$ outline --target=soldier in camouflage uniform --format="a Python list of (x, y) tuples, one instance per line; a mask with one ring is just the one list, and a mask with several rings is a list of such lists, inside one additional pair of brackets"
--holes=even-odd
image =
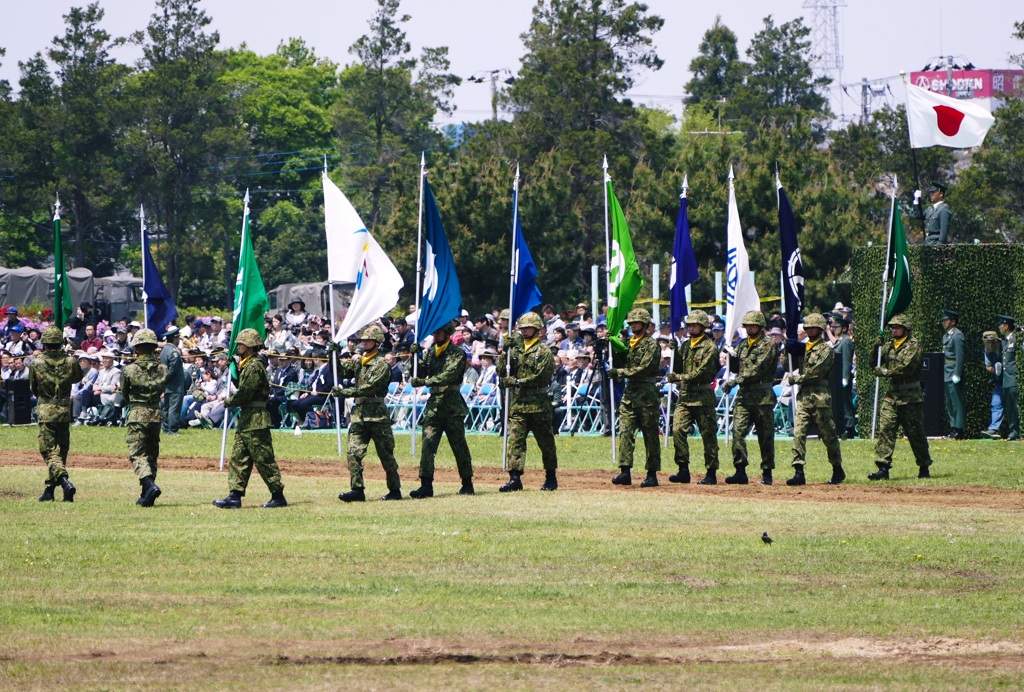
[(39, 501), (54, 501), (54, 487), (62, 485), (64, 502), (73, 502), (76, 489), (69, 479), (66, 464), (69, 447), (72, 412), (70, 396), (71, 386), (82, 380), (83, 373), (77, 359), (66, 354), (61, 348), (63, 341), (62, 330), (54, 325), (45, 329), (41, 339), (44, 349), (43, 353), (32, 360), (29, 375), (30, 389), (37, 399), (38, 441), (40, 453), (48, 466), (49, 474)]
[(652, 322), (649, 311), (642, 308), (633, 308), (626, 317), (632, 334), (628, 350), (624, 355), (613, 351), (613, 365), (623, 363), (608, 370), (608, 377), (613, 380), (627, 379), (619, 410), (619, 437), (618, 458), (620, 472), (611, 482), (617, 485), (632, 485), (631, 472), (635, 447), (635, 438), (638, 430), (643, 434), (646, 452), (646, 477), (640, 487), (654, 487), (658, 485), (657, 473), (660, 469), (660, 397), (657, 383), (660, 360), (660, 350), (656, 341), (647, 334), (647, 328)]
[(824, 318), (819, 314), (811, 314), (803, 321), (808, 337), (802, 354), (798, 351), (794, 356), (794, 366), (800, 369), (800, 374), (790, 377), (792, 385), (798, 385), (794, 426), (793, 455), (794, 477), (787, 480), (787, 485), (793, 486), (806, 484), (804, 470), (807, 432), (812, 422), (817, 424), (820, 438), (826, 447), (828, 459), (832, 467), (832, 476), (828, 484), (838, 484), (845, 480), (845, 473), (842, 468), (841, 450), (832, 412), (832, 399), (828, 381), (836, 356), (831, 346), (821, 338), (826, 326)]
[(125, 367), (121, 374), (120, 387), (122, 395), (130, 407), (127, 423), (128, 429), (126, 440), (129, 458), (141, 485), (141, 494), (136, 504), (145, 507), (152, 507), (162, 491), (156, 484), (162, 416), (160, 406), (161, 396), (164, 392), (169, 369), (156, 358), (155, 351), (158, 345), (156, 335), (151, 329), (142, 329), (135, 334), (132, 344), (137, 356), (135, 361)]
[(885, 343), (879, 335), (872, 362), (878, 362), (878, 352), (881, 351), (881, 364), (874, 369), (876, 375), (890, 380), (888, 390), (882, 401), (879, 416), (878, 438), (875, 449), (877, 471), (868, 475), (869, 480), (888, 480), (898, 429), (901, 425), (914, 454), (919, 468), (918, 478), (930, 478), (929, 467), (932, 462), (924, 429), (924, 417), (923, 396), (920, 383), (923, 356), (921, 344), (910, 335), (909, 322), (901, 315), (895, 315), (888, 323), (893, 339)]
[(338, 498), (344, 502), (365, 501), (363, 473), (363, 460), (372, 439), (386, 474), (388, 492), (380, 499), (386, 501), (402, 499), (398, 465), (394, 455), (394, 441), (389, 413), (385, 402), (392, 371), (379, 352), (379, 345), (384, 342), (384, 333), (380, 326), (371, 323), (358, 334), (363, 355), (339, 361), (339, 377), (351, 377), (355, 382), (354, 386), (345, 388), (335, 386), (331, 391), (331, 395), (352, 398), (354, 403), (349, 426), (347, 455), (350, 474), (351, 490), (340, 494)]
[(717, 423), (715, 409), (715, 399), (711, 387), (719, 368), (719, 354), (716, 345), (706, 334), (712, 323), (705, 311), (695, 310), (688, 314), (685, 320), (690, 339), (683, 342), (677, 350), (672, 372), (668, 376), (668, 381), (679, 383), (679, 395), (674, 412), (673, 433), (675, 460), (680, 472), (669, 477), (671, 483), (690, 483), (688, 435), (691, 425), (695, 422), (700, 431), (704, 448), (704, 457), (706, 472), (715, 476), (718, 466)]
[[(774, 442), (774, 409), (776, 398), (773, 389), (773, 380), (778, 358), (778, 350), (772, 340), (765, 337), (765, 319), (761, 311), (749, 311), (744, 316), (742, 324), (748, 334), (737, 349), (727, 346), (730, 357), (730, 370), (739, 374), (727, 383), (729, 388), (739, 386), (733, 409), (733, 430), (732, 451), (735, 474), (726, 478), (726, 484), (748, 484), (746, 469), (748, 462), (746, 437), (755, 426), (761, 456), (762, 484), (771, 486), (775, 455)], [(699, 484), (714, 484), (718, 481), (713, 474), (708, 474)]]
[(212, 503), (219, 508), (240, 508), (254, 464), (271, 493), (271, 500), (261, 506), (265, 508), (286, 507), (288, 503), (283, 493), (283, 485), (279, 468), (276, 462), (270, 427), (270, 416), (266, 409), (266, 403), (270, 395), (270, 386), (266, 368), (258, 353), (265, 343), (254, 328), (242, 329), (236, 338), (236, 352), (240, 359), (238, 367), (238, 385), (236, 391), (224, 401), (226, 417), (228, 407), (241, 407), (229, 467), (229, 495), (221, 500), (216, 500)]
[(499, 488), (500, 492), (522, 491), (521, 478), (525, 465), (527, 435), (532, 431), (542, 456), (546, 479), (540, 490), (551, 491), (557, 490), (557, 454), (553, 429), (552, 403), (547, 390), (555, 369), (553, 354), (539, 338), (539, 332), (544, 324), (540, 316), (533, 312), (526, 312), (518, 319), (518, 326), (521, 339), (510, 339), (506, 349), (499, 359), (498, 370), (501, 374), (500, 383), (512, 393), (508, 419), (509, 429), (509, 482)]
[(465, 420), (469, 412), (460, 390), (466, 368), (467, 357), (465, 351), (451, 344), (450, 337), (454, 333), (455, 323), (451, 321), (433, 333), (433, 346), (423, 355), (418, 372), (420, 376), (410, 379), (414, 387), (430, 386), (430, 395), (422, 416), (423, 434), (419, 475), (422, 487), (410, 492), (410, 497), (417, 498), (433, 497), (433, 483), (435, 457), (442, 435), (446, 434), (455, 458), (462, 484), (458, 495), (474, 495), (472, 462), (471, 453), (465, 438)]

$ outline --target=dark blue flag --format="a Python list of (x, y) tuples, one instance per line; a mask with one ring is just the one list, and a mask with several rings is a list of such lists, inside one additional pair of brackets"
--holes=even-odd
[(793, 211), (786, 194), (780, 183), (777, 180), (779, 209), (779, 233), (781, 245), (787, 338), (793, 340), (797, 339), (797, 328), (804, 306), (804, 276)]
[(445, 234), (439, 212), (429, 184), (423, 181), (425, 259), (424, 280), (422, 288), (422, 300), (415, 330), (415, 340), (419, 342), (450, 321), (456, 319), (461, 313), (462, 307), (461, 290), (451, 250)]
[(688, 313), (685, 288), (698, 278), (697, 264), (692, 245), (688, 219), (686, 190), (687, 186), (684, 178), (683, 192), (680, 196), (680, 203), (669, 280), (671, 329), (673, 333), (682, 327), (684, 319)]
[(158, 338), (162, 336), (168, 325), (179, 316), (173, 298), (164, 283), (152, 257), (149, 247), (147, 228), (143, 227), (142, 232), (143, 293), (143, 297), (146, 311), (146, 321), (147, 327), (155, 332)]
[(542, 303), (542, 295), (536, 284), (537, 270), (524, 238), (518, 214), (518, 190), (514, 189), (513, 204), (515, 211), (515, 226), (514, 259), (515, 273), (513, 277), (513, 298), (511, 312), (510, 325), (515, 325), (519, 317), (526, 312)]

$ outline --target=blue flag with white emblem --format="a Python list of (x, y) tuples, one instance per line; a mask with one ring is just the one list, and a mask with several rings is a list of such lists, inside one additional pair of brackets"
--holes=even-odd
[(172, 296), (166, 287), (151, 254), (148, 238), (148, 230), (145, 225), (144, 217), (140, 212), (142, 239), (142, 249), (143, 295), (146, 313), (146, 325), (161, 338), (168, 325), (178, 317), (178, 312)]
[(511, 309), (510, 325), (514, 325), (520, 316), (542, 303), (542, 295), (536, 284), (537, 269), (526, 243), (523, 233), (518, 213), (518, 183), (514, 189), (513, 205), (515, 210), (515, 224), (514, 260), (515, 272), (513, 278), (513, 303)]
[(787, 196), (777, 176), (779, 229), (782, 257), (783, 279), (787, 334), (788, 339), (798, 339), (797, 331), (804, 305), (804, 276), (794, 214)]
[(450, 321), (455, 319), (461, 314), (462, 304), (460, 284), (456, 272), (453, 257), (442, 223), (436, 203), (429, 184), (424, 179), (424, 229), (425, 253), (424, 280), (422, 288), (422, 299), (415, 329), (415, 340), (419, 342)]
[(673, 333), (680, 329), (688, 312), (686, 296), (686, 287), (693, 283), (698, 277), (697, 263), (693, 249), (688, 218), (687, 182), (684, 177), (683, 189), (680, 201), (669, 281), (670, 285), (670, 313), (671, 329)]

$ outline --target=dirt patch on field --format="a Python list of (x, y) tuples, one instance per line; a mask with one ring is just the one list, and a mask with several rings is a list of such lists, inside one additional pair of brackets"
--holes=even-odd
[[(922, 506), (964, 507), (1019, 511), (1024, 510), (1024, 492), (980, 486), (923, 487), (884, 485), (809, 485), (798, 488), (787, 487), (782, 481), (772, 486), (762, 486), (755, 481), (747, 486), (679, 484), (669, 484), (664, 473), (660, 484), (657, 488), (639, 488), (639, 482), (629, 487), (611, 486), (612, 472), (599, 470), (562, 470), (558, 473), (560, 490), (679, 495), (684, 498), (712, 497), (722, 499), (765, 499), (777, 501), (812, 502), (849, 502), (865, 504), (892, 504)], [(283, 476), (329, 477), (336, 476), (343, 485), (347, 479), (347, 469), (342, 461), (334, 462), (279, 459)], [(219, 460), (208, 457), (161, 457), (161, 470), (218, 472)], [(74, 469), (129, 470), (129, 464), (122, 455), (75, 456), (68, 465)], [(475, 465), (475, 483), (478, 494), (493, 492), (507, 480), (507, 474), (496, 467)], [(36, 451), (6, 450), (0, 460), (0, 466), (40, 466), (41, 462)], [(437, 468), (435, 481), (440, 484), (456, 484), (460, 481), (454, 468)], [(543, 470), (529, 468), (523, 478), (527, 490), (543, 483)], [(418, 484), (417, 467), (407, 464), (401, 470), (404, 486), (411, 488)], [(385, 476), (377, 463), (368, 463), (365, 475), (372, 482), (381, 484)]]

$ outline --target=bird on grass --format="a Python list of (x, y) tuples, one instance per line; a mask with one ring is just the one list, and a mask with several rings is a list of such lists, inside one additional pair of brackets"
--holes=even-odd
[(773, 539), (769, 537), (768, 533), (766, 531), (762, 534), (761, 538), (762, 542), (768, 545), (770, 545), (773, 543)]

